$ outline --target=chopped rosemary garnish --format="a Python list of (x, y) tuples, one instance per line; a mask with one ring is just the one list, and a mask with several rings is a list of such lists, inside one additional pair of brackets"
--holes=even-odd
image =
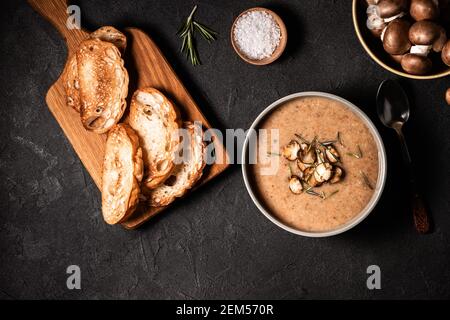
[(294, 134), (295, 136), (303, 142), (309, 145), (311, 143), (308, 141), (299, 134)]
[(360, 171), (360, 173), (362, 177), (364, 182), (369, 189), (373, 190), (374, 188), (368, 176), (362, 171)]
[(346, 155), (351, 156), (357, 159), (360, 159), (360, 156), (359, 155), (352, 152), (347, 152)]
[(362, 159), (363, 155), (363, 154), (361, 149), (359, 145), (357, 145), (358, 153)]
[(326, 195), (325, 199), (327, 199), (331, 197), (337, 193), (339, 192), (338, 188), (337, 190), (335, 190), (329, 194), (327, 195)]
[(330, 140), (321, 142), (319, 143), (323, 146), (328, 146), (333, 144), (337, 142), (337, 140)]
[(305, 152), (309, 152), (310, 151), (312, 146), (314, 146), (314, 148), (317, 142), (317, 138), (318, 139), (317, 135), (316, 135), (308, 146), (307, 151)]
[(335, 190), (329, 194), (328, 195), (324, 192), (322, 191), (319, 193), (313, 190), (312, 191), (312, 187), (310, 187), (304, 191), (310, 195), (316, 196), (322, 198), (323, 200), (327, 199), (331, 197), (337, 193), (339, 192), (339, 190)]
[(195, 12), (198, 9), (196, 4), (193, 9), (183, 25), (177, 33), (182, 40), (181, 52), (185, 53), (193, 66), (201, 64), (196, 47), (195, 46), (194, 31), (196, 30), (200, 33), (203, 38), (209, 42), (215, 39), (217, 33), (209, 28), (198, 22), (193, 19)]
[(341, 136), (341, 134), (338, 130), (337, 134), (337, 138), (336, 139), (342, 147), (345, 147), (343, 140)]
[(363, 156), (362, 151), (359, 145), (357, 145), (357, 153), (352, 152), (348, 152), (346, 153), (347, 155), (355, 157), (357, 159), (361, 159)]
[(309, 189), (305, 191), (307, 194), (319, 197), (323, 199), (327, 198), (325, 197), (325, 193), (322, 191), (319, 193), (311, 189)]

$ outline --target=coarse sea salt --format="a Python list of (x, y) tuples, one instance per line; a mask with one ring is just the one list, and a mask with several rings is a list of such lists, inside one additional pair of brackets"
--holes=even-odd
[(240, 52), (252, 60), (261, 60), (270, 57), (280, 43), (281, 33), (279, 26), (271, 15), (263, 11), (251, 11), (243, 15), (236, 21), (233, 34), (235, 42)]

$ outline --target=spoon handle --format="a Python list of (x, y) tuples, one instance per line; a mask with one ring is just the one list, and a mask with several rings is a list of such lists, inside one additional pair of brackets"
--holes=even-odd
[(429, 216), (423, 199), (420, 194), (415, 191), (413, 191), (413, 214), (415, 226), (417, 231), (422, 234), (428, 233), (430, 230), (430, 225)]
[(429, 233), (430, 229), (430, 217), (426, 208), (425, 202), (419, 190), (416, 180), (413, 168), (413, 165), (404, 136), (402, 132), (401, 128), (396, 129), (401, 145), (403, 159), (408, 171), (409, 178), (411, 190), (413, 216), (416, 230), (421, 234)]

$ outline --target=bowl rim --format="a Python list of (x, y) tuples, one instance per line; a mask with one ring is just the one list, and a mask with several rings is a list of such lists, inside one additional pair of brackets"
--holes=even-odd
[(352, 5), (352, 16), (354, 28), (359, 41), (368, 55), (378, 64), (385, 69), (397, 75), (413, 79), (425, 80), (441, 78), (450, 75), (450, 67), (446, 70), (435, 74), (423, 75), (415, 75), (404, 72), (393, 68), (388, 65), (378, 58), (375, 54), (369, 47), (363, 37), (358, 23), (357, 11), (358, 1), (362, 0), (353, 0)]
[[(299, 92), (288, 95), (277, 100), (264, 109), (253, 122), (246, 134), (242, 150), (242, 155), (241, 162), (243, 179), (247, 190), (252, 200), (261, 213), (273, 223), (279, 227), (291, 233), (307, 237), (328, 237), (342, 233), (356, 226), (368, 216), (377, 204), (383, 192), (385, 186), (387, 174), (387, 159), (384, 145), (381, 136), (373, 123), (365, 113), (355, 105), (345, 99), (333, 94), (315, 91), (307, 91), (305, 92)], [(352, 219), (338, 228), (332, 230), (317, 232), (304, 231), (296, 229), (282, 222), (273, 216), (262, 204), (253, 191), (253, 188), (248, 176), (247, 163), (248, 145), (250, 137), (254, 134), (257, 126), (264, 117), (274, 109), (282, 105), (286, 102), (301, 97), (321, 97), (340, 102), (361, 118), (372, 134), (377, 145), (379, 160), (378, 177), (374, 192), (370, 200), (362, 211)]]
[[(241, 12), (233, 21), (230, 32), (230, 40), (233, 48), (236, 53), (241, 59), (250, 64), (255, 65), (267, 65), (272, 63), (278, 59), (282, 55), (285, 50), (287, 43), (288, 35), (286, 26), (284, 22), (278, 14), (271, 10), (264, 7), (257, 6), (249, 8)], [(234, 31), (236, 23), (240, 17), (247, 13), (253, 11), (263, 11), (271, 15), (279, 26), (281, 35), (280, 39), (280, 43), (271, 56), (260, 60), (253, 60), (244, 55), (239, 49), (236, 44), (234, 38)]]

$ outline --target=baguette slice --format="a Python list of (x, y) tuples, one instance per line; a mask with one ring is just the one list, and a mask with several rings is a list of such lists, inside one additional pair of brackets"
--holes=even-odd
[(139, 138), (132, 128), (125, 124), (118, 124), (109, 131), (107, 139), (103, 166), (102, 185), (102, 212), (104, 220), (109, 224), (116, 224), (126, 220), (134, 211), (139, 201), (140, 188), (139, 186), (142, 179), (143, 172), (142, 151), (139, 145)]
[(141, 139), (141, 145), (143, 149), (143, 157), (145, 170), (143, 183), (147, 189), (152, 189), (156, 187), (166, 179), (170, 174), (174, 167), (175, 154), (180, 140), (178, 130), (180, 123), (178, 113), (174, 105), (159, 91), (153, 88), (138, 89), (132, 97), (129, 116), (128, 120), (131, 127), (137, 132)]
[(80, 90), (80, 99), (81, 103), (80, 114), (81, 120), (85, 128), (93, 131), (97, 133), (105, 133), (121, 119), (126, 107), (126, 103), (125, 99), (128, 92), (128, 84), (129, 80), (127, 71), (124, 66), (124, 62), (118, 49), (113, 44), (96, 39), (91, 39), (82, 41), (76, 54)]
[(179, 159), (183, 161), (176, 166), (169, 178), (159, 186), (148, 193), (147, 197), (150, 206), (156, 207), (165, 206), (173, 202), (176, 198), (184, 195), (201, 177), (206, 163), (204, 154), (205, 152), (205, 145), (203, 141), (203, 133), (201, 128), (189, 122), (185, 122), (184, 127), (187, 133), (183, 137), (183, 142), (179, 144), (183, 146), (183, 156)]
[[(63, 82), (66, 93), (67, 105), (80, 112), (80, 98), (79, 89), (78, 68), (77, 66), (76, 53), (69, 58), (67, 66), (63, 76)], [(109, 26), (104, 26), (95, 31), (89, 35), (89, 39), (98, 39), (104, 41), (109, 42), (115, 45), (122, 53), (125, 51), (127, 42), (126, 41), (126, 36), (122, 33), (113, 27)]]
[(121, 52), (123, 54), (125, 50), (127, 45), (127, 40), (125, 35), (121, 32), (115, 28), (111, 26), (104, 26), (91, 33), (89, 36), (90, 39), (97, 39), (114, 44)]

